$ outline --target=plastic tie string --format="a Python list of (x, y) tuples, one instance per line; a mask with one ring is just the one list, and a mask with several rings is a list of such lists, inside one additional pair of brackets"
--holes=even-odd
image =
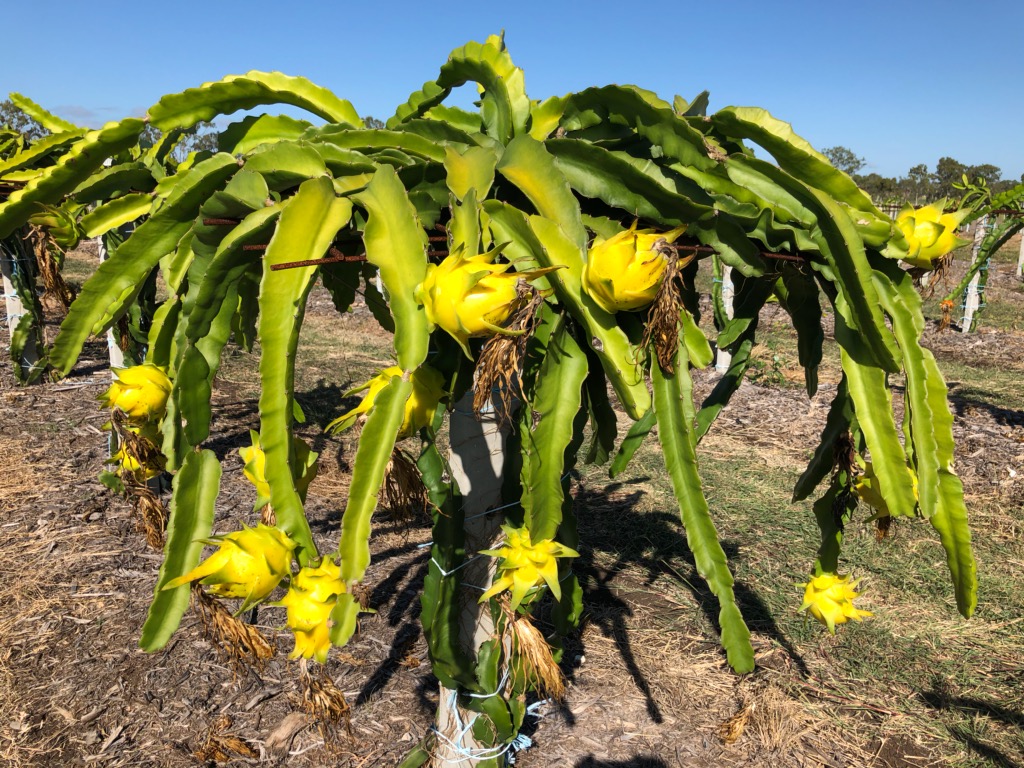
[[(475, 714), (467, 724), (463, 725), (460, 712), (457, 706), (458, 692), (452, 689), (448, 697), (449, 710), (453, 712), (458, 730), (454, 739), (450, 738), (433, 726), (429, 730), (457, 756), (453, 758), (434, 758), (448, 764), (459, 764), (471, 760), (476, 761), (496, 758), (507, 754), (509, 764), (514, 764), (516, 753), (530, 748), (533, 744), (532, 739), (527, 735), (520, 733), (507, 744), (499, 746), (474, 749), (462, 746), (462, 741), (471, 729), (480, 714)], [(472, 698), (489, 698), (499, 694), (507, 681), (509, 673), (506, 669), (496, 691), (489, 694), (463, 694)], [(536, 711), (543, 705), (549, 703), (548, 698), (529, 705), (526, 709), (527, 714), (541, 719), (545, 716)]]
[(469, 698), (484, 699), (491, 698), (498, 695), (508, 681), (509, 673), (507, 667), (503, 674), (501, 681), (499, 682), (495, 691), (491, 693), (481, 694), (468, 693), (463, 694)]

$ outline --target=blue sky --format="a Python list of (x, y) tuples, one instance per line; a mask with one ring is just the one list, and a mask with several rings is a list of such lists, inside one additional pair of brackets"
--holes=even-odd
[(868, 161), (866, 171), (901, 176), (911, 166), (949, 156), (967, 164), (995, 163), (1006, 178), (1019, 179), (1024, 167), (1024, 0), (984, 0), (975, 4), (942, 0), (748, 2), (606, 2), (599, 0), (583, 5), (552, 1), (415, 3), (278, 0), (141, 3), (50, 0), (41, 4), (18, 3), (4, 9), (5, 39), (0, 96), (16, 90), (72, 120), (91, 125), (143, 112), (162, 95), (256, 68), (302, 75), (352, 101), (360, 114), (385, 118), (426, 80), (432, 80), (451, 49), (504, 29), (511, 56), (525, 70), (528, 93), (533, 99), (611, 83), (635, 83), (670, 99), (676, 93), (688, 98), (708, 88), (713, 110), (730, 105), (761, 106), (790, 123), (816, 147), (846, 145)]

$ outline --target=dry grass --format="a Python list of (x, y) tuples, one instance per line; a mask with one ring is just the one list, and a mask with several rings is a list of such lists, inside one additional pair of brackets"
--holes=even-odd
[(541, 698), (550, 699), (560, 704), (565, 698), (565, 681), (563, 673), (553, 659), (552, 650), (543, 635), (526, 615), (518, 617), (506, 606), (505, 611), (512, 640), (513, 653), (518, 657), (526, 684)]
[[(6, 766), (49, 765), (76, 751), (76, 744), (95, 746), (98, 754), (106, 754), (125, 731), (96, 727), (96, 706), (75, 707), (75, 689), (83, 684), (75, 663), (92, 655), (94, 649), (79, 635), (78, 628), (97, 627), (122, 610), (123, 595), (115, 575), (117, 561), (126, 553), (120, 540), (96, 540), (76, 524), (80, 519), (65, 519), (44, 507), (64, 484), (75, 481), (59, 463), (48, 461), (44, 451), (30, 451), (16, 441), (2, 440), (0, 446), (7, 456), (33, 456), (32, 462), (2, 473), (4, 535), (0, 549), (0, 603), (5, 607), (0, 617), (0, 757)], [(16, 514), (25, 503), (35, 504), (39, 516), (27, 519)], [(90, 508), (83, 516), (94, 514)]]
[[(52, 472), (54, 468), (46, 466), (44, 452), (40, 450), (33, 451), (27, 440), (0, 434), (0, 452), (5, 456), (25, 457), (25, 459), (6, 466), (0, 474), (0, 515), (5, 515), (13, 510), (17, 500), (31, 500), (40, 498), (43, 492), (53, 481)], [(10, 400), (16, 403), (20, 398), (11, 396)], [(15, 396), (21, 393), (7, 393)]]
[(277, 649), (264, 636), (258, 628), (244, 622), (231, 614), (220, 600), (210, 596), (202, 587), (195, 582), (192, 587), (192, 599), (200, 617), (205, 636), (211, 640), (223, 658), (231, 663), (239, 665), (239, 669), (249, 666), (258, 672), (264, 669), (268, 660), (274, 657)]

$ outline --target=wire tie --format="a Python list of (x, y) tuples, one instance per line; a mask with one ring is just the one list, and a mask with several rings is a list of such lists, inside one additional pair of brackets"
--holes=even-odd
[(446, 571), (437, 561), (434, 557), (431, 557), (431, 561), (437, 566), (442, 576), (446, 577), (451, 575), (475, 560), (480, 558), (482, 555), (476, 555), (466, 560), (461, 564), (449, 571)]
[(517, 501), (496, 507), (490, 508), (484, 511), (465, 518), (465, 521), (469, 521), (512, 507), (520, 505), (522, 502)]

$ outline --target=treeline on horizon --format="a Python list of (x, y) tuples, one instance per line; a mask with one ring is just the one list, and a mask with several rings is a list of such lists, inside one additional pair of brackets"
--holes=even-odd
[(836, 146), (821, 150), (836, 168), (849, 174), (860, 187), (870, 194), (876, 204), (908, 203), (917, 206), (946, 198), (958, 198), (963, 194), (963, 190), (954, 185), (962, 184), (965, 176), (972, 184), (982, 180), (993, 194), (998, 194), (1024, 181), (1024, 173), (1019, 181), (1002, 178), (1002, 169), (992, 164), (967, 165), (951, 157), (943, 157), (938, 160), (934, 170), (930, 170), (925, 163), (912, 166), (905, 175), (897, 178), (884, 176), (874, 172), (866, 174), (860, 173), (866, 165), (866, 160), (845, 146)]

